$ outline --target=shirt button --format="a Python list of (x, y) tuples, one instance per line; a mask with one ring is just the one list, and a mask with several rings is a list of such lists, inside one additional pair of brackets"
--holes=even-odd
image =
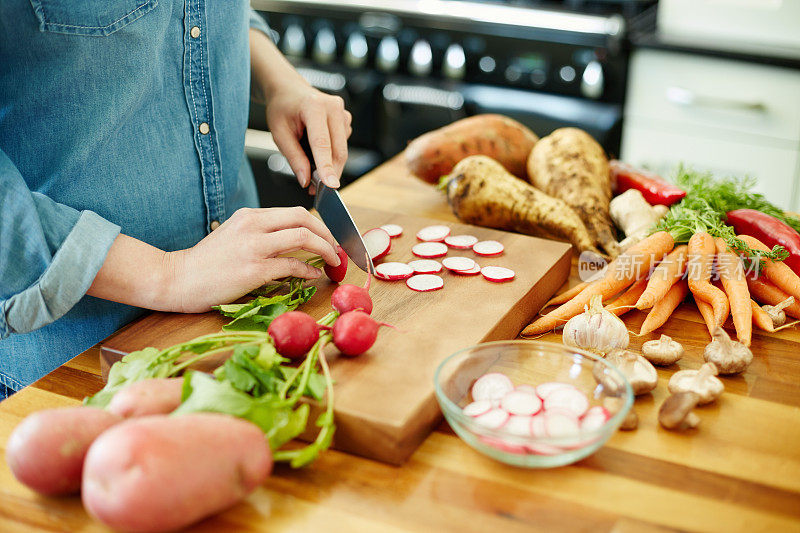
[(216, 220), (215, 220), (210, 223), (210, 228), (212, 231), (216, 229), (220, 226), (220, 222)]
[(204, 122), (199, 125), (199, 130), (201, 134), (205, 135), (209, 133), (210, 129), (209, 124), (205, 122)]
[(197, 38), (199, 37), (201, 32), (199, 27), (197, 26), (191, 27), (190, 34), (192, 38)]

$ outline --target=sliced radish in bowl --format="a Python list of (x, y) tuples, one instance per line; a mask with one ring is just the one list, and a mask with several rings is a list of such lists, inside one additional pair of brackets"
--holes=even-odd
[(367, 250), (367, 252), (372, 260), (377, 260), (387, 255), (391, 248), (391, 239), (388, 233), (383, 228), (375, 228), (364, 233), (362, 237)]
[(576, 389), (564, 387), (553, 391), (544, 399), (544, 407), (548, 412), (555, 409), (563, 409), (573, 413), (575, 417), (580, 417), (586, 412), (589, 406), (588, 400), (582, 392)]
[(506, 394), (501, 401), (500, 407), (512, 415), (525, 416), (532, 416), (539, 412), (542, 408), (542, 402), (539, 397), (526, 392), (514, 390)]
[(481, 269), (481, 273), (486, 280), (493, 282), (504, 282), (513, 280), (515, 276), (515, 272), (512, 270), (504, 267), (492, 266), (486, 266)]
[(478, 400), (480, 401), (475, 401), (465, 406), (462, 410), (464, 415), (474, 417), (479, 416), (485, 413), (494, 408), (492, 401), (488, 400)]
[(468, 250), (472, 248), (474, 244), (478, 243), (478, 238), (474, 236), (470, 235), (450, 235), (444, 238), (444, 243), (450, 247), (456, 249)]
[(443, 268), (442, 264), (438, 261), (431, 259), (419, 259), (408, 262), (408, 265), (413, 269), (415, 274), (433, 274), (441, 272)]
[(448, 249), (446, 245), (440, 242), (422, 242), (413, 246), (411, 251), (415, 256), (423, 258), (431, 258), (442, 257), (446, 255), (448, 251)]
[(473, 252), (481, 256), (496, 256), (502, 254), (504, 250), (504, 245), (498, 241), (492, 240), (485, 241), (476, 242), (472, 247)]
[(505, 374), (494, 372), (485, 374), (476, 380), (471, 389), (473, 400), (502, 400), (503, 397), (514, 389), (513, 383)]
[(531, 437), (533, 434), (531, 425), (532, 417), (528, 416), (523, 416), (511, 415), (507, 421), (502, 427), (502, 430), (511, 435), (526, 437)]
[(552, 412), (548, 411), (544, 413), (545, 419), (544, 419), (547, 435), (552, 438), (572, 437), (579, 434), (580, 428), (578, 418), (571, 416), (567, 413), (556, 410)]
[(403, 232), (403, 227), (399, 225), (395, 224), (386, 224), (379, 227), (385, 230), (391, 238), (395, 238), (401, 236)]
[(444, 284), (444, 280), (439, 276), (431, 274), (418, 274), (413, 276), (412, 276), (406, 280), (406, 285), (411, 289), (418, 292), (428, 292), (438, 290), (442, 288)]
[(540, 384), (535, 387), (536, 393), (540, 398), (545, 399), (554, 391), (565, 387), (577, 390), (574, 386), (568, 383), (560, 382), (547, 382)]
[(497, 429), (503, 426), (508, 420), (510, 415), (504, 410), (497, 408), (493, 408), (485, 413), (476, 417), (474, 419), (477, 424), (490, 429)]
[(377, 265), (375, 268), (375, 277), (382, 280), (393, 281), (406, 279), (412, 276), (414, 272), (413, 268), (406, 263), (394, 262), (387, 262)]
[(465, 257), (447, 257), (442, 260), (442, 265), (450, 271), (461, 272), (472, 270), (477, 266), (473, 259)]
[(599, 429), (607, 422), (610, 417), (610, 413), (602, 406), (594, 406), (588, 410), (583, 416), (580, 423), (582, 431), (594, 431)]
[(448, 226), (440, 225), (432, 225), (421, 229), (417, 232), (416, 236), (418, 240), (426, 242), (442, 242), (452, 232)]

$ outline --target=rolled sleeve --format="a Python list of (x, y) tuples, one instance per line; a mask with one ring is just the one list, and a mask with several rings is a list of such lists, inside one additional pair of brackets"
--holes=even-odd
[(251, 8), (249, 18), (249, 27), (260, 31), (268, 36), (273, 42), (273, 43), (277, 44), (277, 35), (275, 31), (271, 29), (262, 16), (258, 12)]

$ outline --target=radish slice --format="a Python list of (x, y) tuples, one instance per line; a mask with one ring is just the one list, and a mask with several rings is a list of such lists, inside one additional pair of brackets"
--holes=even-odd
[(573, 385), (567, 383), (561, 382), (547, 382), (536, 386), (536, 394), (545, 401), (549, 394), (558, 389), (565, 388), (569, 388), (577, 390)]
[(403, 232), (402, 226), (395, 224), (387, 224), (379, 227), (385, 230), (389, 234), (390, 238), (395, 238), (401, 236)]
[(557, 409), (563, 409), (571, 412), (577, 417), (582, 416), (587, 410), (589, 406), (588, 400), (584, 394), (577, 389), (564, 387), (556, 390), (550, 393), (544, 400), (544, 406), (546, 410)]
[(375, 228), (364, 233), (362, 237), (368, 254), (372, 260), (377, 260), (387, 255), (391, 247), (391, 239), (388, 233), (383, 228)]
[(450, 271), (454, 274), (459, 275), (470, 276), (479, 274), (481, 271), (481, 269), (479, 265), (475, 264), (475, 265), (472, 269), (463, 271), (454, 271), (456, 270)]
[(436, 275), (430, 274), (419, 274), (410, 277), (406, 281), (406, 285), (412, 290), (420, 292), (426, 292), (438, 290), (442, 288), (444, 284), (444, 282), (442, 278)]
[(470, 249), (478, 242), (478, 238), (474, 236), (470, 235), (449, 235), (444, 239), (444, 243), (450, 247), (456, 249), (461, 249), (466, 250)]
[(501, 408), (513, 415), (524, 416), (530, 416), (539, 412), (542, 407), (542, 402), (537, 396), (521, 391), (514, 390), (505, 395), (501, 401)]
[(494, 406), (490, 400), (480, 400), (471, 403), (465, 406), (462, 410), (463, 414), (467, 416), (474, 417), (479, 416), (491, 410)]
[(532, 418), (528, 416), (517, 416), (511, 415), (502, 428), (506, 432), (511, 435), (517, 436), (530, 437), (532, 436), (531, 423)]
[(515, 390), (519, 392), (522, 392), (533, 395), (538, 397), (536, 390), (536, 387), (535, 387), (531, 385), (523, 384), (524, 385), (520, 385), (516, 386)]
[(603, 406), (594, 406), (585, 413), (581, 420), (581, 429), (585, 431), (594, 431), (602, 427), (610, 417), (608, 412)]
[(578, 434), (580, 429), (579, 423), (577, 418), (571, 416), (567, 413), (560, 411), (551, 412), (545, 411), (545, 426), (548, 436), (552, 438), (556, 438), (574, 436)]
[(527, 444), (526, 449), (531, 453), (539, 455), (556, 455), (562, 453), (563, 449), (547, 444), (537, 443), (535, 444)]
[(483, 400), (501, 400), (503, 397), (514, 389), (513, 383), (505, 374), (493, 372), (485, 374), (476, 380), (471, 389), (472, 396), (474, 401)]
[(480, 436), (479, 438), (483, 443), (507, 453), (522, 454), (526, 454), (527, 450), (525, 446), (511, 443), (504, 439), (486, 436)]
[(414, 272), (413, 268), (405, 263), (395, 262), (388, 262), (377, 265), (375, 268), (375, 278), (391, 281), (406, 279), (412, 276)]
[(450, 271), (461, 272), (473, 270), (477, 265), (473, 259), (465, 257), (448, 257), (442, 260), (442, 265)]
[(515, 276), (515, 272), (513, 270), (502, 267), (492, 266), (486, 266), (481, 269), (481, 273), (487, 281), (496, 282), (504, 282), (512, 280)]
[(485, 241), (476, 242), (472, 247), (475, 254), (482, 256), (496, 256), (502, 254), (504, 250), (504, 245), (498, 241), (492, 240)]
[(447, 246), (440, 242), (422, 242), (413, 246), (411, 251), (416, 256), (423, 258), (433, 258), (445, 256), (447, 254), (448, 250)]
[(494, 408), (479, 416), (475, 417), (475, 422), (480, 425), (492, 429), (497, 429), (504, 425), (508, 419), (510, 415), (502, 409)]
[(441, 272), (443, 267), (440, 262), (432, 259), (420, 259), (411, 261), (407, 264), (414, 270), (415, 274), (433, 274)]
[(432, 225), (421, 229), (417, 232), (416, 236), (418, 240), (426, 242), (442, 242), (446, 237), (450, 235), (451, 230), (448, 226), (440, 225)]
[(538, 415), (531, 417), (530, 423), (531, 435), (536, 438), (545, 438), (548, 436), (546, 426), (545, 419), (546, 421), (545, 412), (540, 412)]

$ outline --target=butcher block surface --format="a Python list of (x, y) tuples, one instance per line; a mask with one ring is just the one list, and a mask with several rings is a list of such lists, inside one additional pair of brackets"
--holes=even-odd
[[(504, 253), (496, 257), (479, 257), (469, 250), (451, 250), (448, 255), (474, 258), (481, 266), (494, 265), (510, 268), (516, 272), (515, 280), (502, 283), (489, 282), (481, 276), (463, 276), (441, 272), (445, 284), (442, 290), (421, 293), (410, 290), (403, 281), (373, 280), (370, 291), (374, 304), (372, 315), (378, 320), (393, 325), (396, 329), (382, 328), (376, 343), (368, 353), (356, 358), (341, 357), (333, 346), (327, 350), (335, 383), (335, 414), (337, 429), (334, 448), (399, 465), (409, 456), (441, 418), (434, 394), (433, 376), (438, 363), (455, 351), (483, 341), (514, 338), (569, 275), (572, 249), (568, 244), (457, 223), (449, 223), (452, 234), (471, 234), (482, 240), (497, 240), (505, 245)], [(215, 313), (197, 316), (154, 312), (102, 343), (104, 365), (116, 362), (123, 354), (149, 346), (164, 348), (204, 334), (216, 332), (229, 320)], [(361, 232), (390, 222), (404, 227), (403, 235), (392, 240), (391, 252), (382, 260), (406, 262), (415, 259), (410, 248), (419, 242), (414, 236), (419, 229), (441, 221), (353, 206), (351, 212)], [(324, 279), (315, 282), (318, 292), (300, 309), (319, 319), (331, 310), (330, 297), (337, 284)], [(364, 285), (368, 275), (351, 264), (344, 282)]]

